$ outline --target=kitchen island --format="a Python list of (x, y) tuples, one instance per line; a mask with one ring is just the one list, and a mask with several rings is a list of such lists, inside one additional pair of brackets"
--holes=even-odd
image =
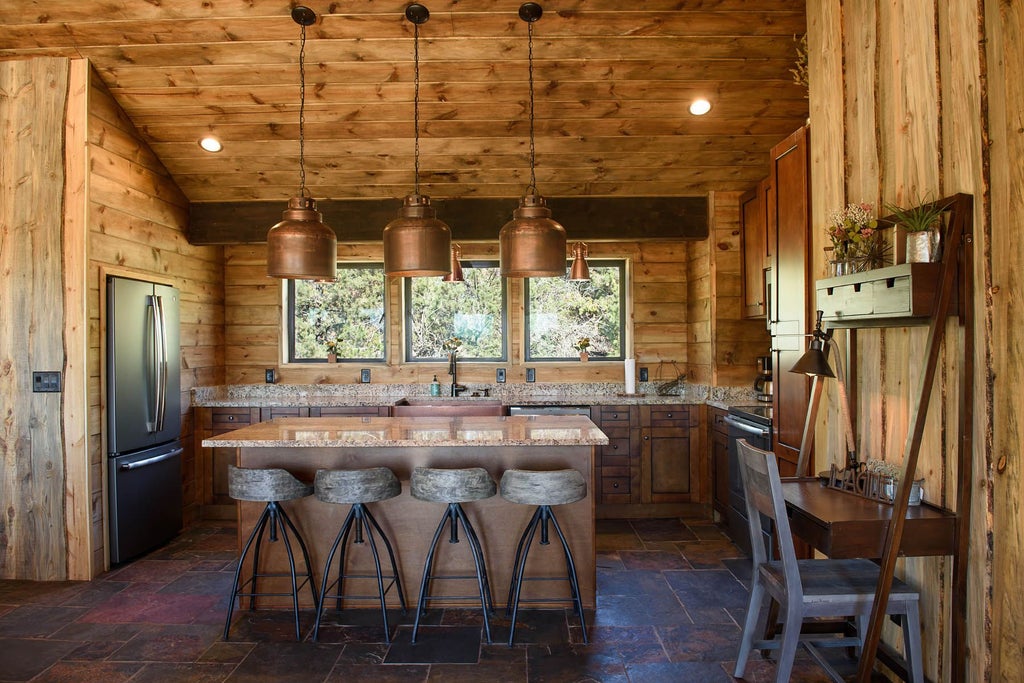
[[(456, 417), (381, 417), (277, 418), (202, 440), (203, 447), (236, 448), (238, 466), (252, 468), (283, 467), (302, 480), (312, 481), (317, 469), (354, 469), (381, 466), (390, 468), (402, 483), (402, 495), (370, 506), (372, 511), (393, 543), (408, 603), (414, 606), (426, 552), (445, 506), (414, 500), (408, 492), (412, 470), (418, 466), (449, 468), (484, 467), (497, 482), (507, 469), (553, 470), (571, 468), (583, 473), (589, 492), (583, 500), (554, 509), (574, 554), (584, 607), (594, 608), (596, 581), (593, 478), (594, 447), (609, 443), (607, 438), (586, 416)], [(535, 508), (505, 502), (500, 495), (464, 506), (480, 537), (496, 605), (504, 605), (518, 539)], [(320, 582), (327, 552), (348, 511), (348, 506), (322, 503), (313, 496), (284, 504), (309, 547), (315, 578)], [(565, 577), (560, 545), (535, 546), (529, 557), (528, 576)], [(445, 542), (437, 553), (435, 573), (463, 573), (472, 565), (467, 545), (451, 546)], [(540, 581), (524, 584), (523, 599), (554, 598), (554, 604), (569, 605), (567, 584), (561, 581)], [(242, 502), (238, 506), (240, 548), (262, 510), (262, 504)], [(373, 572), (369, 553), (357, 547), (349, 553), (348, 572)], [(472, 595), (471, 582), (449, 581), (440, 583), (438, 594)], [(374, 586), (358, 579), (351, 589), (358, 594), (372, 594)], [(277, 561), (263, 570), (279, 571), (287, 567), (283, 553), (273, 553)], [(345, 606), (375, 606), (374, 601), (347, 602)], [(389, 605), (398, 605), (394, 591), (388, 594)], [(434, 606), (445, 605), (444, 600), (433, 600)]]

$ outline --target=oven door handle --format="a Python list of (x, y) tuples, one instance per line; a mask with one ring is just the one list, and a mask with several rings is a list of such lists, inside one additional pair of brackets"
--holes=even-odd
[(731, 427), (743, 432), (756, 435), (762, 437), (766, 437), (770, 435), (770, 430), (762, 427), (756, 427), (747, 423), (738, 420), (727, 414), (723, 420)]

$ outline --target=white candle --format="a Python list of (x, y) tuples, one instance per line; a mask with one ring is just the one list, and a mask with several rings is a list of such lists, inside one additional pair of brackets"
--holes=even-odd
[(625, 390), (626, 394), (636, 394), (636, 388), (635, 359), (631, 358), (627, 358), (624, 362)]

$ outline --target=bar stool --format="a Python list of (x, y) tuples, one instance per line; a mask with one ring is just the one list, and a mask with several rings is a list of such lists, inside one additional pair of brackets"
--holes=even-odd
[[(315, 477), (315, 494), (318, 500), (326, 503), (351, 505), (349, 512), (329, 552), (324, 569), (312, 641), (317, 642), (327, 591), (337, 585), (336, 609), (341, 609), (344, 578), (377, 578), (377, 595), (345, 596), (351, 599), (379, 599), (386, 641), (391, 642), (386, 603), (386, 593), (394, 586), (397, 590), (403, 613), (407, 611), (404, 593), (392, 546), (387, 536), (367, 507), (367, 503), (377, 502), (397, 497), (401, 492), (401, 485), (392, 471), (385, 467), (354, 470), (318, 470)], [(349, 537), (354, 528), (354, 544), (363, 544), (367, 539), (374, 560), (375, 574), (344, 574), (345, 560)], [(385, 589), (374, 531), (384, 544), (391, 564), (390, 582)], [(339, 546), (341, 547), (337, 578), (329, 584), (330, 569)]]
[[(262, 469), (239, 468), (229, 464), (228, 469), (229, 496), (237, 500), (259, 502), (267, 502), (244, 547), (236, 568), (223, 636), (227, 641), (236, 597), (250, 597), (250, 610), (255, 609), (255, 598), (259, 596), (292, 596), (297, 641), (301, 639), (298, 599), (299, 588), (309, 583), (314, 605), (318, 605), (308, 551), (303, 539), (280, 503), (285, 501), (298, 499), (312, 495), (313, 487), (298, 480), (286, 470), (274, 468)], [(259, 573), (259, 565), (262, 542), (269, 524), (269, 542), (277, 542), (279, 532), (285, 548), (290, 568), (290, 572), (277, 572)], [(258, 591), (257, 579), (270, 577), (291, 577), (291, 589), (289, 593)], [(306, 569), (302, 584), (297, 584), (295, 561), (289, 536), (289, 530), (298, 543), (304, 558)], [(251, 547), (253, 551), (252, 576), (239, 584), (243, 563)], [(244, 591), (251, 584), (249, 592)]]
[[(514, 503), (538, 506), (521, 537), (517, 548), (512, 579), (510, 583), (506, 614), (511, 613), (511, 622), (508, 645), (513, 646), (518, 608), (523, 581), (536, 580), (550, 580), (545, 577), (523, 578), (528, 554), (538, 527), (541, 531), (540, 545), (549, 545), (548, 521), (552, 524), (561, 542), (564, 553), (572, 600), (582, 628), (584, 644), (588, 642), (584, 615), (575, 565), (571, 550), (559, 525), (551, 506), (574, 503), (584, 498), (587, 492), (586, 481), (581, 473), (572, 469), (552, 471), (505, 470), (501, 480), (501, 494), (504, 499)], [(522, 602), (551, 602), (544, 598)]]
[[(459, 543), (458, 524), (462, 523), (474, 562), (487, 643), (492, 643), (488, 613), (494, 611), (493, 603), (483, 555), (478, 537), (461, 504), (493, 497), (496, 492), (496, 484), (484, 468), (446, 469), (415, 467), (411, 482), (411, 493), (414, 498), (424, 501), (446, 503), (448, 506), (439, 523), (425, 561), (411, 642), (416, 643), (419, 623), (427, 600), (435, 599), (427, 595), (430, 582), (435, 579), (471, 579), (473, 575), (435, 575), (431, 573), (437, 545), (445, 525), (449, 526), (449, 543)], [(444, 596), (449, 600), (476, 600), (476, 596)]]

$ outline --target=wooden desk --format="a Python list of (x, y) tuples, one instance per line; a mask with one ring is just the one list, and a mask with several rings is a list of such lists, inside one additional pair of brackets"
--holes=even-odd
[[(894, 506), (874, 502), (865, 498), (825, 487), (818, 478), (791, 478), (781, 480), (792, 533), (831, 558), (882, 558), (884, 551), (886, 531)], [(953, 554), (955, 544), (956, 517), (953, 513), (925, 504), (908, 508), (900, 550), (902, 556), (936, 556)]]

